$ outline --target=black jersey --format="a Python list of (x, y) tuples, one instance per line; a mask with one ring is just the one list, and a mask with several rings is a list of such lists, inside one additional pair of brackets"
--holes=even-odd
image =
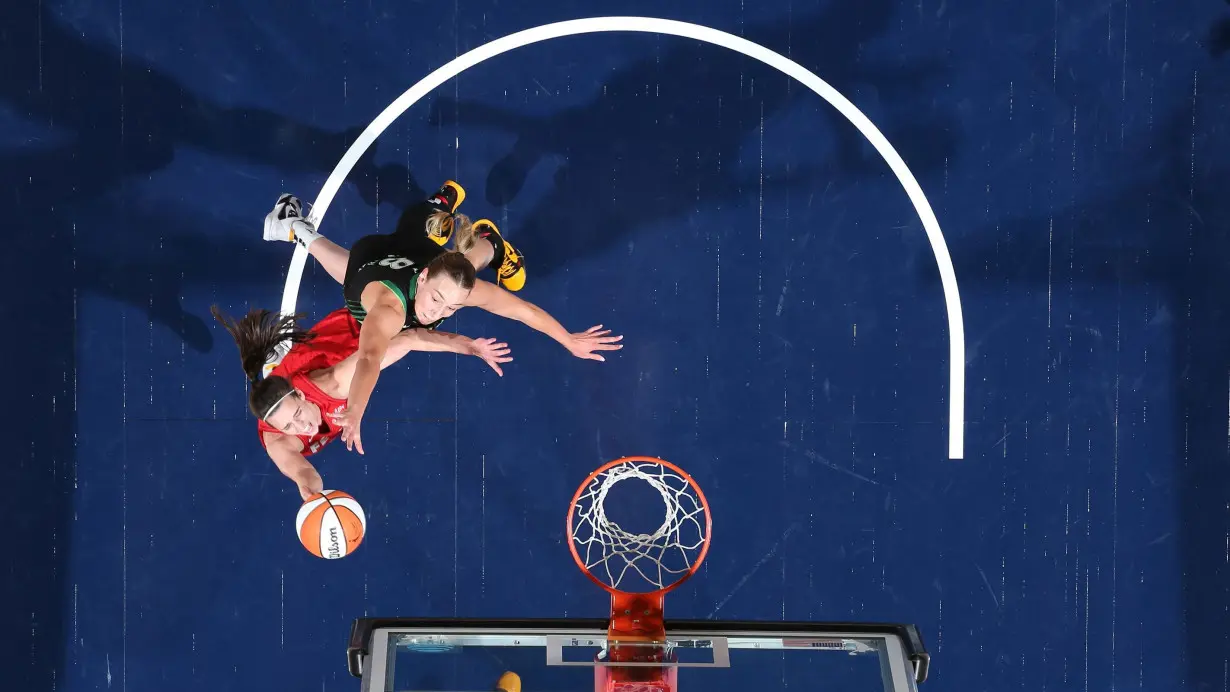
[(443, 209), (429, 201), (407, 209), (400, 220), (396, 231), (392, 234), (365, 236), (355, 243), (350, 252), (343, 289), (347, 309), (361, 325), (367, 314), (361, 303), (361, 295), (368, 284), (379, 281), (397, 295), (405, 311), (404, 329), (418, 328), (435, 329), (444, 319), (427, 324), (421, 324), (415, 315), (414, 304), (419, 275), (433, 259), (447, 251), (425, 235), (425, 224), (429, 215)]

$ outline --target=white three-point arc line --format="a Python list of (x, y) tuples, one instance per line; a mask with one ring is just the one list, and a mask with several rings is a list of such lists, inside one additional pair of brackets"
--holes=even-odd
[[(319, 225), (335, 195), (358, 160), (384, 130), (411, 106), (441, 84), (480, 63), (508, 51), (545, 40), (588, 33), (619, 32), (659, 33), (692, 39), (724, 47), (760, 61), (799, 81), (823, 98), (849, 120), (888, 163), (915, 207), (933, 250), (940, 274), (948, 318), (950, 383), (949, 388), (949, 458), (963, 459), (965, 372), (963, 317), (954, 267), (939, 224), (919, 184), (900, 156), (884, 136), (862, 112), (836, 90), (812, 72), (783, 56), (748, 40), (710, 28), (685, 22), (647, 17), (596, 17), (553, 23), (517, 32), (473, 49), (435, 70), (406, 91), (375, 118), (351, 146), (328, 178), (312, 207), (311, 218)], [(301, 247), (296, 247), (286, 281), (281, 309), (284, 314), (293, 314), (307, 253)]]

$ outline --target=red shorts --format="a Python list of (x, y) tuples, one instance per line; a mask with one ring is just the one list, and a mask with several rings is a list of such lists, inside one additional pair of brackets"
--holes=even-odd
[(340, 308), (326, 316), (309, 330), (315, 333), (315, 337), (306, 343), (295, 344), (271, 374), (287, 378), (296, 373), (304, 373), (332, 366), (356, 352), (358, 348), (360, 326), (346, 308)]

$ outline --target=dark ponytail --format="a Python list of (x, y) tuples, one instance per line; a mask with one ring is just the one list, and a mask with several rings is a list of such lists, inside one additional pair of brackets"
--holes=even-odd
[(272, 376), (262, 379), (260, 375), (263, 368), (276, 354), (276, 348), (281, 342), (304, 343), (315, 337), (314, 333), (295, 326), (299, 315), (286, 316), (264, 309), (254, 309), (237, 322), (221, 312), (217, 306), (211, 306), (211, 312), (217, 321), (230, 333), (238, 348), (243, 369), (251, 385), (249, 397), (249, 408), (257, 418), (264, 419), (275, 405), (294, 389), (286, 378)]

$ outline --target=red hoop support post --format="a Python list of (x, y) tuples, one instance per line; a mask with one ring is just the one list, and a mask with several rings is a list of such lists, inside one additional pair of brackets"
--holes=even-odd
[[(677, 670), (667, 659), (664, 608), (665, 595), (680, 586), (698, 570), (703, 563), (710, 546), (712, 523), (708, 502), (699, 486), (689, 474), (671, 462), (652, 457), (630, 456), (608, 462), (588, 475), (579, 486), (570, 503), (566, 521), (570, 551), (577, 565), (588, 578), (611, 595), (611, 613), (608, 626), (609, 660), (610, 664), (627, 663), (639, 664), (631, 666), (597, 666), (595, 674), (595, 689), (604, 692), (620, 689), (657, 690), (674, 690)], [(696, 558), (678, 579), (655, 590), (644, 592), (625, 591), (605, 582), (590, 571), (578, 550), (574, 524), (578, 502), (594, 481), (616, 466), (652, 464), (664, 467), (683, 479), (704, 513), (703, 543)], [(668, 664), (663, 666), (644, 665), (660, 662)]]

